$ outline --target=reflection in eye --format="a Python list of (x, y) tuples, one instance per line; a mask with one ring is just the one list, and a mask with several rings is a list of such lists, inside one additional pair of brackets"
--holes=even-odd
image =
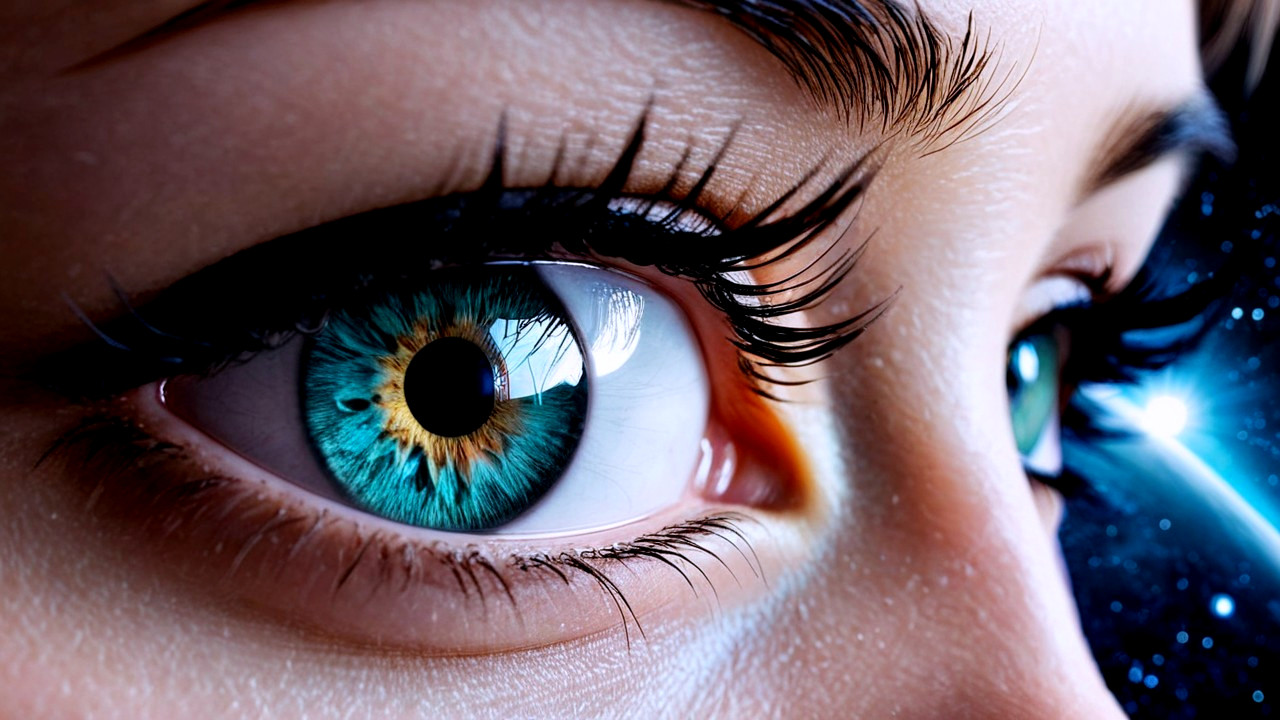
[(1044, 316), (1019, 335), (1008, 348), (1005, 371), (1013, 431), (1024, 468), (1042, 481), (1065, 491), (1065, 482), (1076, 488), (1079, 480), (1063, 477), (1060, 431), (1080, 439), (1115, 431), (1113, 419), (1099, 413), (1087, 403), (1079, 404), (1076, 389), (1094, 384), (1125, 385), (1138, 382), (1149, 373), (1157, 371), (1197, 342), (1207, 327), (1212, 308), (1224, 291), (1224, 273), (1186, 288), (1170, 288), (1155, 280), (1152, 269), (1145, 269), (1121, 291), (1099, 301), (1089, 301), (1061, 307)]
[[(50, 357), (35, 379), (70, 396), (121, 400), (124, 418), (105, 411), (58, 439), (57, 450), (114, 447), (119, 467), (150, 468), (145, 478), (103, 470), (101, 498), (123, 517), (143, 506), (199, 559), (197, 573), (261, 577), (261, 598), (288, 618), (347, 628), (355, 638), (479, 652), (549, 643), (601, 629), (620, 616), (625, 639), (640, 622), (623, 588), (652, 586), (663, 572), (697, 592), (695, 576), (716, 583), (707, 561), (725, 569), (725, 580), (764, 574), (739, 523), (750, 518), (727, 507), (794, 508), (806, 498), (798, 456), (769, 406), (775, 373), (819, 363), (859, 336), (887, 308), (884, 303), (816, 325), (788, 320), (821, 304), (853, 269), (860, 252), (825, 243), (845, 236), (838, 223), (876, 174), (869, 156), (817, 168), (753, 211), (712, 196), (719, 152), (700, 170), (682, 161), (656, 191), (631, 171), (646, 142), (644, 115), (605, 178), (575, 178), (572, 158), (558, 158), (541, 187), (513, 187), (506, 176), (505, 142), (501, 127), (488, 177), (478, 186), (351, 215), (254, 245), (175, 282), (136, 309), (121, 290), (121, 315), (90, 327), (101, 338)], [(440, 593), (457, 589), (463, 598), (538, 598), (504, 638), (441, 608)], [(524, 426), (500, 429), (501, 453), (475, 442), (513, 399), (543, 397), (557, 386), (580, 400), (539, 418), (526, 401), (513, 408)], [(359, 462), (351, 474), (330, 460), (362, 441), (390, 448), (376, 488)], [(570, 592), (597, 586), (606, 604), (584, 616), (546, 600), (549, 582)], [(389, 410), (410, 433), (410, 442), (337, 428)], [(459, 374), (481, 384), (456, 396), (451, 413), (434, 410), (432, 398), (446, 393), (434, 377)], [(494, 536), (428, 537), (391, 524), (397, 519), (452, 530), (490, 531)], [(453, 446), (420, 488), (410, 455)], [(334, 382), (327, 398), (303, 398), (304, 380), (325, 363)], [(534, 441), (535, 426), (553, 423), (565, 442)], [(778, 265), (808, 249), (816, 259), (797, 271)], [(454, 339), (421, 358), (397, 350), (429, 347), (447, 334)], [(334, 588), (332, 604), (314, 603), (316, 583)], [(409, 635), (388, 617), (422, 617)], [(762, 284), (753, 278), (773, 267), (786, 279)], [(326, 451), (318, 440), (330, 423), (335, 445)], [(429, 494), (446, 481), (455, 484), (454, 497)], [(495, 494), (469, 493), (479, 475)], [(694, 334), (693, 327), (722, 328), (728, 336)], [(373, 326), (387, 337), (353, 343)], [(715, 368), (717, 397), (713, 414), (709, 370)], [(400, 407), (386, 389), (399, 377)], [(266, 473), (225, 457), (228, 449)], [(456, 316), (463, 305), (475, 306), (465, 322)], [(679, 294), (679, 304), (647, 282)], [(692, 173), (694, 187), (677, 193)]]
[(1026, 458), (1031, 458), (1039, 445), (1044, 439), (1046, 429), (1058, 413), (1059, 377), (1059, 343), (1052, 333), (1039, 332), (1021, 337), (1010, 347), (1006, 369), (1006, 385), (1009, 395), (1012, 425), (1019, 452)]
[[(311, 471), (283, 470), (281, 476), (318, 476), (336, 496), (375, 515), (401, 522), (447, 531), (510, 530), (541, 532), (622, 523), (673, 504), (693, 478), (707, 424), (709, 393), (701, 353), (681, 312), (658, 291), (616, 272), (560, 262), (523, 265), (491, 265), (465, 272), (440, 271), (424, 275), (417, 289), (388, 292), (336, 311), (300, 352), (277, 351), (231, 368), (206, 379), (182, 379), (166, 383), (166, 403), (198, 427), (265, 468), (292, 468), (314, 455), (322, 466)], [(255, 428), (304, 425), (292, 447), (267, 446), (255, 439)], [(280, 412), (300, 403), (299, 412)]]
[(447, 530), (477, 530), (505, 523), (540, 497), (570, 459), (580, 437), (588, 400), (582, 355), (561, 310), (536, 279), (525, 274), (499, 271), (487, 277), (433, 283), (420, 291), (381, 298), (367, 307), (336, 312), (303, 356), (302, 393), (308, 432), (330, 474), (350, 498), (373, 513), (402, 522)]

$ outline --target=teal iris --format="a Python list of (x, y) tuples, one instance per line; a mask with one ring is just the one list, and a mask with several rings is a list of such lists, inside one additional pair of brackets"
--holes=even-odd
[(1009, 350), (1006, 369), (1006, 381), (1010, 402), (1012, 423), (1019, 452), (1028, 457), (1037, 445), (1046, 428), (1057, 412), (1059, 389), (1059, 345), (1055, 335), (1048, 333), (1040, 333), (1023, 337), (1014, 343)]
[(559, 301), (532, 269), (487, 268), (481, 273), (440, 275), (420, 290), (388, 294), (368, 304), (335, 312), (311, 340), (302, 358), (302, 407), (308, 435), (323, 464), (343, 494), (367, 511), (398, 522), (451, 531), (483, 531), (509, 522), (536, 502), (565, 470), (583, 432), (588, 396), (585, 364), (578, 340)]

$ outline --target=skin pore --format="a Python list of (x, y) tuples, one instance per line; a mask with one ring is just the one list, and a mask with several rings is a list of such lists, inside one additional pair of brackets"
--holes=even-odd
[[(1120, 717), (1086, 648), (1057, 555), (1058, 496), (1027, 477), (1012, 436), (1004, 375), (1009, 341), (1041, 315), (1090, 292), (1081, 278), (1109, 275), (1107, 291), (1119, 290), (1137, 271), (1186, 168), (1178, 155), (1120, 174), (1102, 170), (1151, 115), (1194, 104), (1202, 91), (1192, 2), (996, 2), (973, 9), (973, 26), (991, 49), (993, 115), (930, 140), (814, 100), (776, 57), (725, 19), (699, 9), (647, 0), (285, 1), (233, 12), (104, 57), (104, 53), (187, 9), (188, 0), (56, 6), (18, 1), (1, 5), (7, 54), (0, 66), (0, 212), (6, 261), (0, 267), (0, 579), (0, 715), (18, 717), (463, 716)], [(54, 441), (103, 407), (72, 402), (23, 378), (40, 359), (93, 338), (63, 297), (97, 321), (121, 312), (106, 273), (139, 302), (208, 265), (265, 241), (356, 213), (479, 186), (490, 170), (500, 118), (505, 122), (505, 183), (541, 187), (556, 168), (562, 185), (595, 186), (610, 171), (643, 115), (647, 130), (626, 190), (654, 193), (690, 153), (673, 194), (686, 193), (723, 147), (703, 203), (709, 215), (758, 213), (819, 167), (813, 193), (861, 156), (874, 157), (874, 177), (856, 203), (823, 234), (829, 246), (867, 248), (853, 272), (802, 322), (832, 323), (893, 298), (888, 311), (852, 344), (819, 366), (780, 373), (819, 378), (777, 404), (745, 392), (723, 321), (685, 281), (640, 271), (686, 312), (707, 363), (718, 431), (742, 448), (734, 489), (802, 480), (794, 503), (753, 503), (760, 493), (689, 493), (655, 516), (589, 535), (539, 540), (476, 536), (473, 546), (493, 556), (607, 547), (721, 510), (741, 513), (750, 554), (712, 537), (724, 562), (702, 562), (693, 586), (658, 561), (635, 562), (611, 574), (635, 614), (627, 631), (609, 594), (589, 579), (517, 585), (515, 606), (479, 603), (432, 580), (399, 594), (377, 589), (373, 571), (356, 573), (361, 593), (303, 592), (308, 575), (334, 585), (338, 540), (313, 543), (278, 577), (263, 547), (242, 556), (218, 546), (213, 513), (157, 528), (138, 492), (88, 500), (96, 483), (85, 462), (38, 462)], [(185, 449), (184, 472), (234, 476), (239, 498), (311, 509), (326, 501), (249, 465), (135, 393), (104, 403)], [(932, 1), (923, 8), (945, 36), (963, 37), (971, 7)], [(332, 502), (325, 507), (353, 528), (435, 539)], [(760, 273), (759, 282), (795, 273), (827, 246), (821, 243)], [(252, 520), (224, 499), (219, 522)], [(780, 449), (749, 441), (763, 424)]]

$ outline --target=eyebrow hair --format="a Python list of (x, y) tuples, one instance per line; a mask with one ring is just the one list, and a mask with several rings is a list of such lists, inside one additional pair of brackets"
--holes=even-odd
[[(882, 132), (921, 137), (925, 146), (946, 135), (955, 140), (984, 128), (1016, 84), (1012, 70), (998, 79), (987, 74), (995, 56), (987, 38), (980, 38), (971, 13), (963, 36), (958, 39), (940, 30), (916, 4), (909, 10), (902, 0), (667, 0), (673, 3), (712, 13), (737, 28), (777, 58), (799, 86), (812, 97), (818, 106), (833, 109), (840, 117), (864, 127), (877, 124)], [(250, 6), (266, 5), (280, 0), (206, 0), (127, 41), (74, 66), (73, 70), (97, 64)]]
[(1236, 149), (1225, 114), (1207, 89), (1201, 88), (1194, 96), (1172, 107), (1144, 112), (1130, 112), (1113, 126), (1086, 176), (1081, 195), (1091, 194), (1105, 186), (1171, 155), (1189, 159), (1206, 154), (1227, 162), (1234, 159)]
[[(922, 154), (930, 154), (981, 132), (999, 118), (1002, 107), (1021, 79), (1011, 67), (999, 78), (991, 72), (996, 54), (988, 37), (980, 38), (971, 12), (960, 39), (941, 31), (917, 3), (910, 11), (902, 0), (666, 0), (721, 17), (777, 58), (795, 81), (819, 106), (831, 108), (844, 119), (866, 126), (876, 122), (885, 134), (905, 134), (919, 139)], [(1236, 151), (1225, 116), (1210, 92), (1202, 88), (1196, 95), (1174, 107), (1144, 112), (1129, 112), (1109, 131), (1080, 191), (1082, 197), (1171, 155), (1192, 159), (1204, 153), (1229, 162)], [(80, 63), (74, 69), (96, 64), (244, 8), (271, 4), (282, 0), (205, 0), (128, 41)], [(935, 143), (945, 137), (949, 141), (939, 148)]]
[(880, 130), (902, 132), (932, 141), (963, 127), (983, 125), (982, 120), (991, 118), (1016, 84), (1013, 68), (999, 78), (988, 75), (996, 56), (988, 37), (980, 37), (970, 12), (963, 35), (958, 39), (942, 31), (916, 2), (909, 8), (900, 0), (674, 0), (682, 4), (712, 12), (738, 28), (780, 60), (796, 82), (821, 104), (864, 126), (879, 121)]

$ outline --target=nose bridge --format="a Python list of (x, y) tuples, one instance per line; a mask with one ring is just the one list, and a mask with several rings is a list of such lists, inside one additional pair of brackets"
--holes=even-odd
[(880, 578), (884, 592), (883, 608), (898, 615), (898, 635), (906, 638), (895, 664), (900, 668), (925, 668), (932, 674), (906, 693), (903, 717), (1042, 718), (1117, 718), (1123, 716), (1103, 681), (1083, 639), (1057, 550), (1056, 529), (1043, 521), (1015, 451), (1001, 449), (998, 436), (990, 441), (958, 428), (980, 427), (978, 417), (935, 414), (913, 420), (909, 431), (885, 419), (858, 429), (849, 480), (854, 520), (844, 530), (860, 556), (874, 558), (863, 576)]
[[(985, 496), (963, 508), (951, 507), (945, 515), (933, 508), (920, 532), (920, 520), (911, 523), (916, 529), (915, 540), (901, 545), (915, 554), (914, 565), (938, 578), (925, 625), (931, 626), (940, 637), (952, 638), (945, 649), (935, 646), (925, 649), (919, 663), (943, 655), (948, 691), (941, 695), (961, 711), (953, 717), (996, 718), (1119, 718), (1119, 710), (1104, 685), (1079, 630), (1077, 615), (1061, 572), (1056, 550), (1037, 518), (1030, 523), (1012, 522), (1001, 511), (1034, 512), (1029, 503), (1014, 503)], [(923, 716), (938, 717), (932, 706)], [(898, 527), (899, 534), (910, 528)]]

